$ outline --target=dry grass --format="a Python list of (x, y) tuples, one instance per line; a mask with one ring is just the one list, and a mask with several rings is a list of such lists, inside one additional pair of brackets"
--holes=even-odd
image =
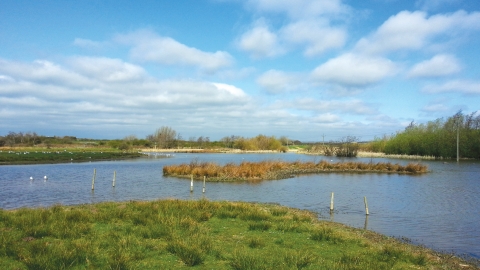
[(365, 172), (384, 173), (415, 174), (426, 173), (428, 170), (427, 166), (419, 163), (410, 163), (405, 166), (397, 164), (378, 162), (380, 163), (345, 162), (331, 163), (324, 160), (317, 163), (313, 162), (303, 162), (297, 161), (293, 162), (279, 161), (269, 161), (253, 162), (245, 161), (239, 164), (229, 163), (223, 166), (215, 163), (194, 161), (188, 164), (184, 164), (164, 166), (163, 173), (165, 176), (188, 177), (192, 176), (196, 179), (203, 179), (204, 175), (210, 181), (234, 181), (239, 180), (243, 181), (283, 179), (296, 175), (315, 173), (342, 172), (356, 172), (361, 173)]

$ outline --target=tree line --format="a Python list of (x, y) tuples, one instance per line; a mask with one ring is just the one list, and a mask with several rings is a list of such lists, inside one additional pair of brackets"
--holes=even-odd
[[(234, 135), (224, 137), (218, 141), (211, 141), (209, 136), (190, 137), (185, 140), (181, 135), (172, 128), (167, 126), (162, 126), (144, 139), (140, 139), (133, 135), (129, 135), (122, 139), (108, 140), (78, 139), (73, 136), (65, 136), (61, 137), (53, 136), (43, 136), (33, 132), (15, 132), (11, 131), (4, 136), (0, 136), (0, 147), (7, 146), (7, 147), (24, 146), (45, 146), (48, 148), (54, 145), (82, 144), (84, 146), (105, 146), (117, 149), (124, 150), (143, 148), (154, 148), (159, 149), (182, 148), (215, 149), (222, 148), (238, 149), (243, 150), (264, 150), (287, 151), (288, 145), (294, 143), (284, 136), (277, 139), (275, 136), (258, 135), (252, 138), (248, 138)], [(294, 142), (300, 143), (298, 140)]]
[(4, 136), (0, 136), (0, 147), (6, 146), (10, 147), (19, 146), (33, 146), (41, 144), (71, 144), (73, 143), (78, 139), (74, 136), (65, 136), (61, 137), (53, 136), (47, 136), (39, 135), (35, 132), (15, 132), (11, 131)]
[(160, 149), (177, 148), (199, 148), (203, 149), (222, 148), (228, 148), (244, 150), (265, 150), (286, 151), (289, 143), (292, 142), (284, 136), (277, 139), (275, 136), (258, 135), (252, 138), (244, 138), (246, 137), (232, 135), (223, 137), (218, 141), (211, 141), (208, 136), (192, 137), (186, 140), (171, 127), (163, 126), (158, 129), (152, 134), (147, 136), (148, 141), (152, 142), (153, 146)]
[(383, 152), (387, 154), (399, 154), (429, 156), (433, 156), (437, 158), (456, 158), (457, 152), (457, 137), (458, 135), (460, 157), (465, 158), (480, 158), (480, 115), (476, 115), (477, 111), (466, 115), (461, 110), (455, 114), (446, 118), (441, 118), (425, 123), (416, 123), (412, 121), (404, 130), (390, 136), (385, 136), (381, 138), (377, 138), (369, 144), (369, 150), (377, 152)]

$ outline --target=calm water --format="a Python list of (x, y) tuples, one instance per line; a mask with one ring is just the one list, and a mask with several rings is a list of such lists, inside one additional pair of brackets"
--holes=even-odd
[[(199, 161), (214, 161), (219, 163), (266, 160), (307, 160), (318, 161), (325, 158), (293, 154), (177, 154), (172, 158), (147, 158), (129, 161), (121, 161), (65, 164), (0, 166), (0, 208), (9, 209), (24, 207), (43, 207), (58, 203), (68, 205), (108, 201), (149, 200), (170, 198), (189, 199), (207, 198), (213, 200), (264, 202), (280, 203), (287, 206), (315, 211), (321, 219), (331, 220), (360, 228), (366, 228), (389, 236), (406, 237), (416, 243), (441, 251), (480, 258), (480, 231), (478, 227), (480, 220), (480, 162), (457, 162), (421, 161), (429, 166), (431, 173), (418, 176), (375, 174), (328, 174), (310, 175), (275, 181), (265, 181), (253, 184), (243, 183), (207, 183), (206, 193), (202, 194), (202, 182), (194, 182), (194, 192), (190, 194), (190, 180), (162, 177), (162, 165), (189, 162), (195, 159)], [(335, 193), (335, 211), (331, 216), (329, 210), (331, 192)], [(410, 162), (403, 160), (373, 159), (373, 162), (390, 162), (404, 164)], [(367, 196), (370, 216), (365, 215), (363, 196)], [(91, 184), (94, 167), (96, 171), (95, 191), (91, 192)], [(113, 171), (117, 172), (116, 187), (112, 188)], [(370, 158), (356, 158), (357, 161), (371, 162)], [(47, 182), (42, 178), (48, 176)]]

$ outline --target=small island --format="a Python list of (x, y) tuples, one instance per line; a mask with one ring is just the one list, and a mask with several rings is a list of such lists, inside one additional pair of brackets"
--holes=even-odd
[(410, 163), (405, 166), (388, 162), (369, 163), (359, 162), (341, 162), (333, 163), (323, 160), (319, 162), (306, 162), (296, 161), (292, 162), (282, 161), (268, 161), (254, 162), (244, 161), (238, 164), (233, 163), (229, 163), (222, 166), (216, 163), (194, 161), (177, 165), (169, 165), (163, 167), (163, 175), (184, 178), (204, 179), (204, 177), (210, 182), (245, 181), (272, 180), (289, 178), (298, 175), (320, 173), (385, 173), (408, 174), (419, 174), (428, 172), (428, 166), (418, 163)]

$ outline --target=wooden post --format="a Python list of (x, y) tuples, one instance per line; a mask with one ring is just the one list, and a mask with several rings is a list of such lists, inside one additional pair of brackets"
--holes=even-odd
[(365, 220), (364, 226), (364, 230), (367, 230), (368, 228), (368, 215), (366, 215)]
[(191, 183), (190, 188), (190, 192), (193, 192), (193, 173), (191, 176)]
[(204, 176), (203, 184), (203, 188), (202, 192), (205, 193), (206, 187), (205, 183), (206, 181), (206, 176)]
[(334, 210), (334, 192), (332, 192), (331, 195), (330, 210), (330, 212), (333, 212)]
[(364, 198), (365, 209), (366, 211), (366, 215), (369, 215), (368, 205), (366, 195)]
[(115, 187), (116, 177), (116, 171), (114, 171), (113, 182), (112, 183), (112, 187)]
[(96, 169), (94, 169), (94, 172), (92, 180), (92, 185), (91, 189), (94, 190), (94, 186), (96, 175)]

